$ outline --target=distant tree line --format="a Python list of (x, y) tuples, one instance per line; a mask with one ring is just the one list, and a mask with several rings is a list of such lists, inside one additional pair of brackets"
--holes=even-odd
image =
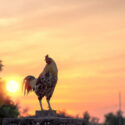
[(105, 115), (104, 116), (105, 119), (103, 123), (100, 124), (99, 121), (99, 119), (95, 117), (91, 117), (88, 112), (85, 112), (83, 115), (83, 119), (84, 119), (86, 124), (84, 125), (125, 125), (125, 116), (124, 118), (121, 111), (119, 111), (115, 114), (111, 112), (109, 113), (108, 113)]

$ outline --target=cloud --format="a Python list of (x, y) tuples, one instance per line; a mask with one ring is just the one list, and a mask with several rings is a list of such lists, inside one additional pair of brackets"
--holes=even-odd
[(100, 73), (105, 74), (118, 75), (122, 76), (123, 74), (124, 76), (125, 71), (125, 67), (120, 67), (122, 68), (114, 68), (101, 71)]
[[(87, 18), (87, 22), (89, 21), (90, 23), (91, 18), (99, 20), (101, 23), (109, 14), (109, 17), (115, 18), (117, 14), (118, 13), (112, 14), (116, 11), (114, 10), (122, 12), (124, 10), (120, 10), (120, 9), (123, 5), (123, 1), (121, 0), (120, 2), (117, 0), (103, 1), (105, 0), (96, 1), (98, 0), (88, 1), (85, 0), (81, 1), (82, 0), (77, 1), (77, 2), (73, 0), (72, 2), (71, 0), (65, 1), (59, 1), (55, 0), (49, 1), (42, 1), (38, 0), (36, 1), (30, 0), (32, 1), (21, 1), (20, 4), (15, 1), (16, 2), (9, 2), (8, 0), (8, 7), (10, 7), (10, 11), (12, 14), (15, 12), (16, 13), (14, 17), (12, 18), (16, 18), (16, 15), (22, 14), (21, 18), (19, 17), (17, 17), (18, 20), (19, 21), (12, 26), (19, 30), (40, 30), (38, 29), (43, 30), (53, 28), (59, 28), (57, 27), (63, 28), (63, 26), (67, 26), (72, 24), (77, 23), (81, 20), (83, 23)], [(14, 12), (11, 12), (14, 8), (16, 9), (14, 11)], [(3, 9), (3, 11), (9, 11)], [(119, 17), (122, 18), (123, 18), (123, 16)], [(2, 5), (5, 6), (6, 4)], [(20, 10), (21, 12), (18, 11)]]

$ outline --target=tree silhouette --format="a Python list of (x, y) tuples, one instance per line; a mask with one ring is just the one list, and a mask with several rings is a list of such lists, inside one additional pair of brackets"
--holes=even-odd
[(89, 113), (87, 111), (83, 113), (83, 117), (84, 123), (86, 125), (102, 125), (100, 124), (99, 123), (99, 119), (96, 117), (91, 117)]
[(1, 106), (0, 109), (0, 117), (3, 118), (14, 118), (18, 117), (19, 113), (17, 105), (11, 104), (5, 104)]
[(104, 125), (125, 125), (123, 122), (124, 122), (124, 119), (122, 115), (121, 111), (119, 111), (115, 114), (111, 113), (106, 114), (105, 117)]
[[(18, 106), (14, 104), (12, 100), (7, 96), (6, 97), (6, 93), (5, 93), (3, 88), (4, 84), (4, 83), (0, 78), (0, 125), (2, 125), (2, 119), (5, 118), (15, 118), (19, 116)], [(1, 59), (0, 61), (0, 71), (2, 71), (2, 69), (3, 65)]]
[(0, 71), (2, 71), (2, 66), (3, 68), (2, 62), (0, 59)]
[(85, 120), (86, 125), (90, 125), (90, 114), (88, 112), (84, 112), (83, 116), (84, 122)]

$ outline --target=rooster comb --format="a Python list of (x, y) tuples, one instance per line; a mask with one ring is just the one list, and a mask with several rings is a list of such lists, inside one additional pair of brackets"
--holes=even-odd
[(47, 60), (49, 57), (48, 53), (45, 57)]

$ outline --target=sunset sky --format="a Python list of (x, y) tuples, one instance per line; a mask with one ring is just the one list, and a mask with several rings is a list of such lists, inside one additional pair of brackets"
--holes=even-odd
[[(122, 110), (125, 111), (125, 0), (19, 0), (1, 0), (0, 5), (0, 58), (3, 62), (4, 66), (3, 70), (0, 74), (3, 79), (8, 80), (18, 80), (20, 87), (18, 93), (10, 94), (12, 99), (19, 102), (22, 108), (27, 107), (29, 108), (29, 114), (34, 114), (35, 111), (40, 109), (37, 97), (34, 93), (30, 93), (29, 95), (24, 97), (22, 91), (21, 83), (24, 77), (28, 75), (33, 75), (37, 77), (43, 69), (45, 65), (44, 57), (47, 53), (56, 61), (59, 71), (59, 79), (53, 96), (51, 100), (51, 103), (54, 109), (59, 110), (64, 110), (68, 113), (74, 115), (78, 114), (82, 117), (83, 112), (88, 111), (93, 116), (103, 119), (104, 114), (111, 112), (115, 112), (119, 109), (118, 102), (118, 93), (121, 92), (122, 98)], [(46, 102), (44, 99), (44, 107), (47, 108)]]

